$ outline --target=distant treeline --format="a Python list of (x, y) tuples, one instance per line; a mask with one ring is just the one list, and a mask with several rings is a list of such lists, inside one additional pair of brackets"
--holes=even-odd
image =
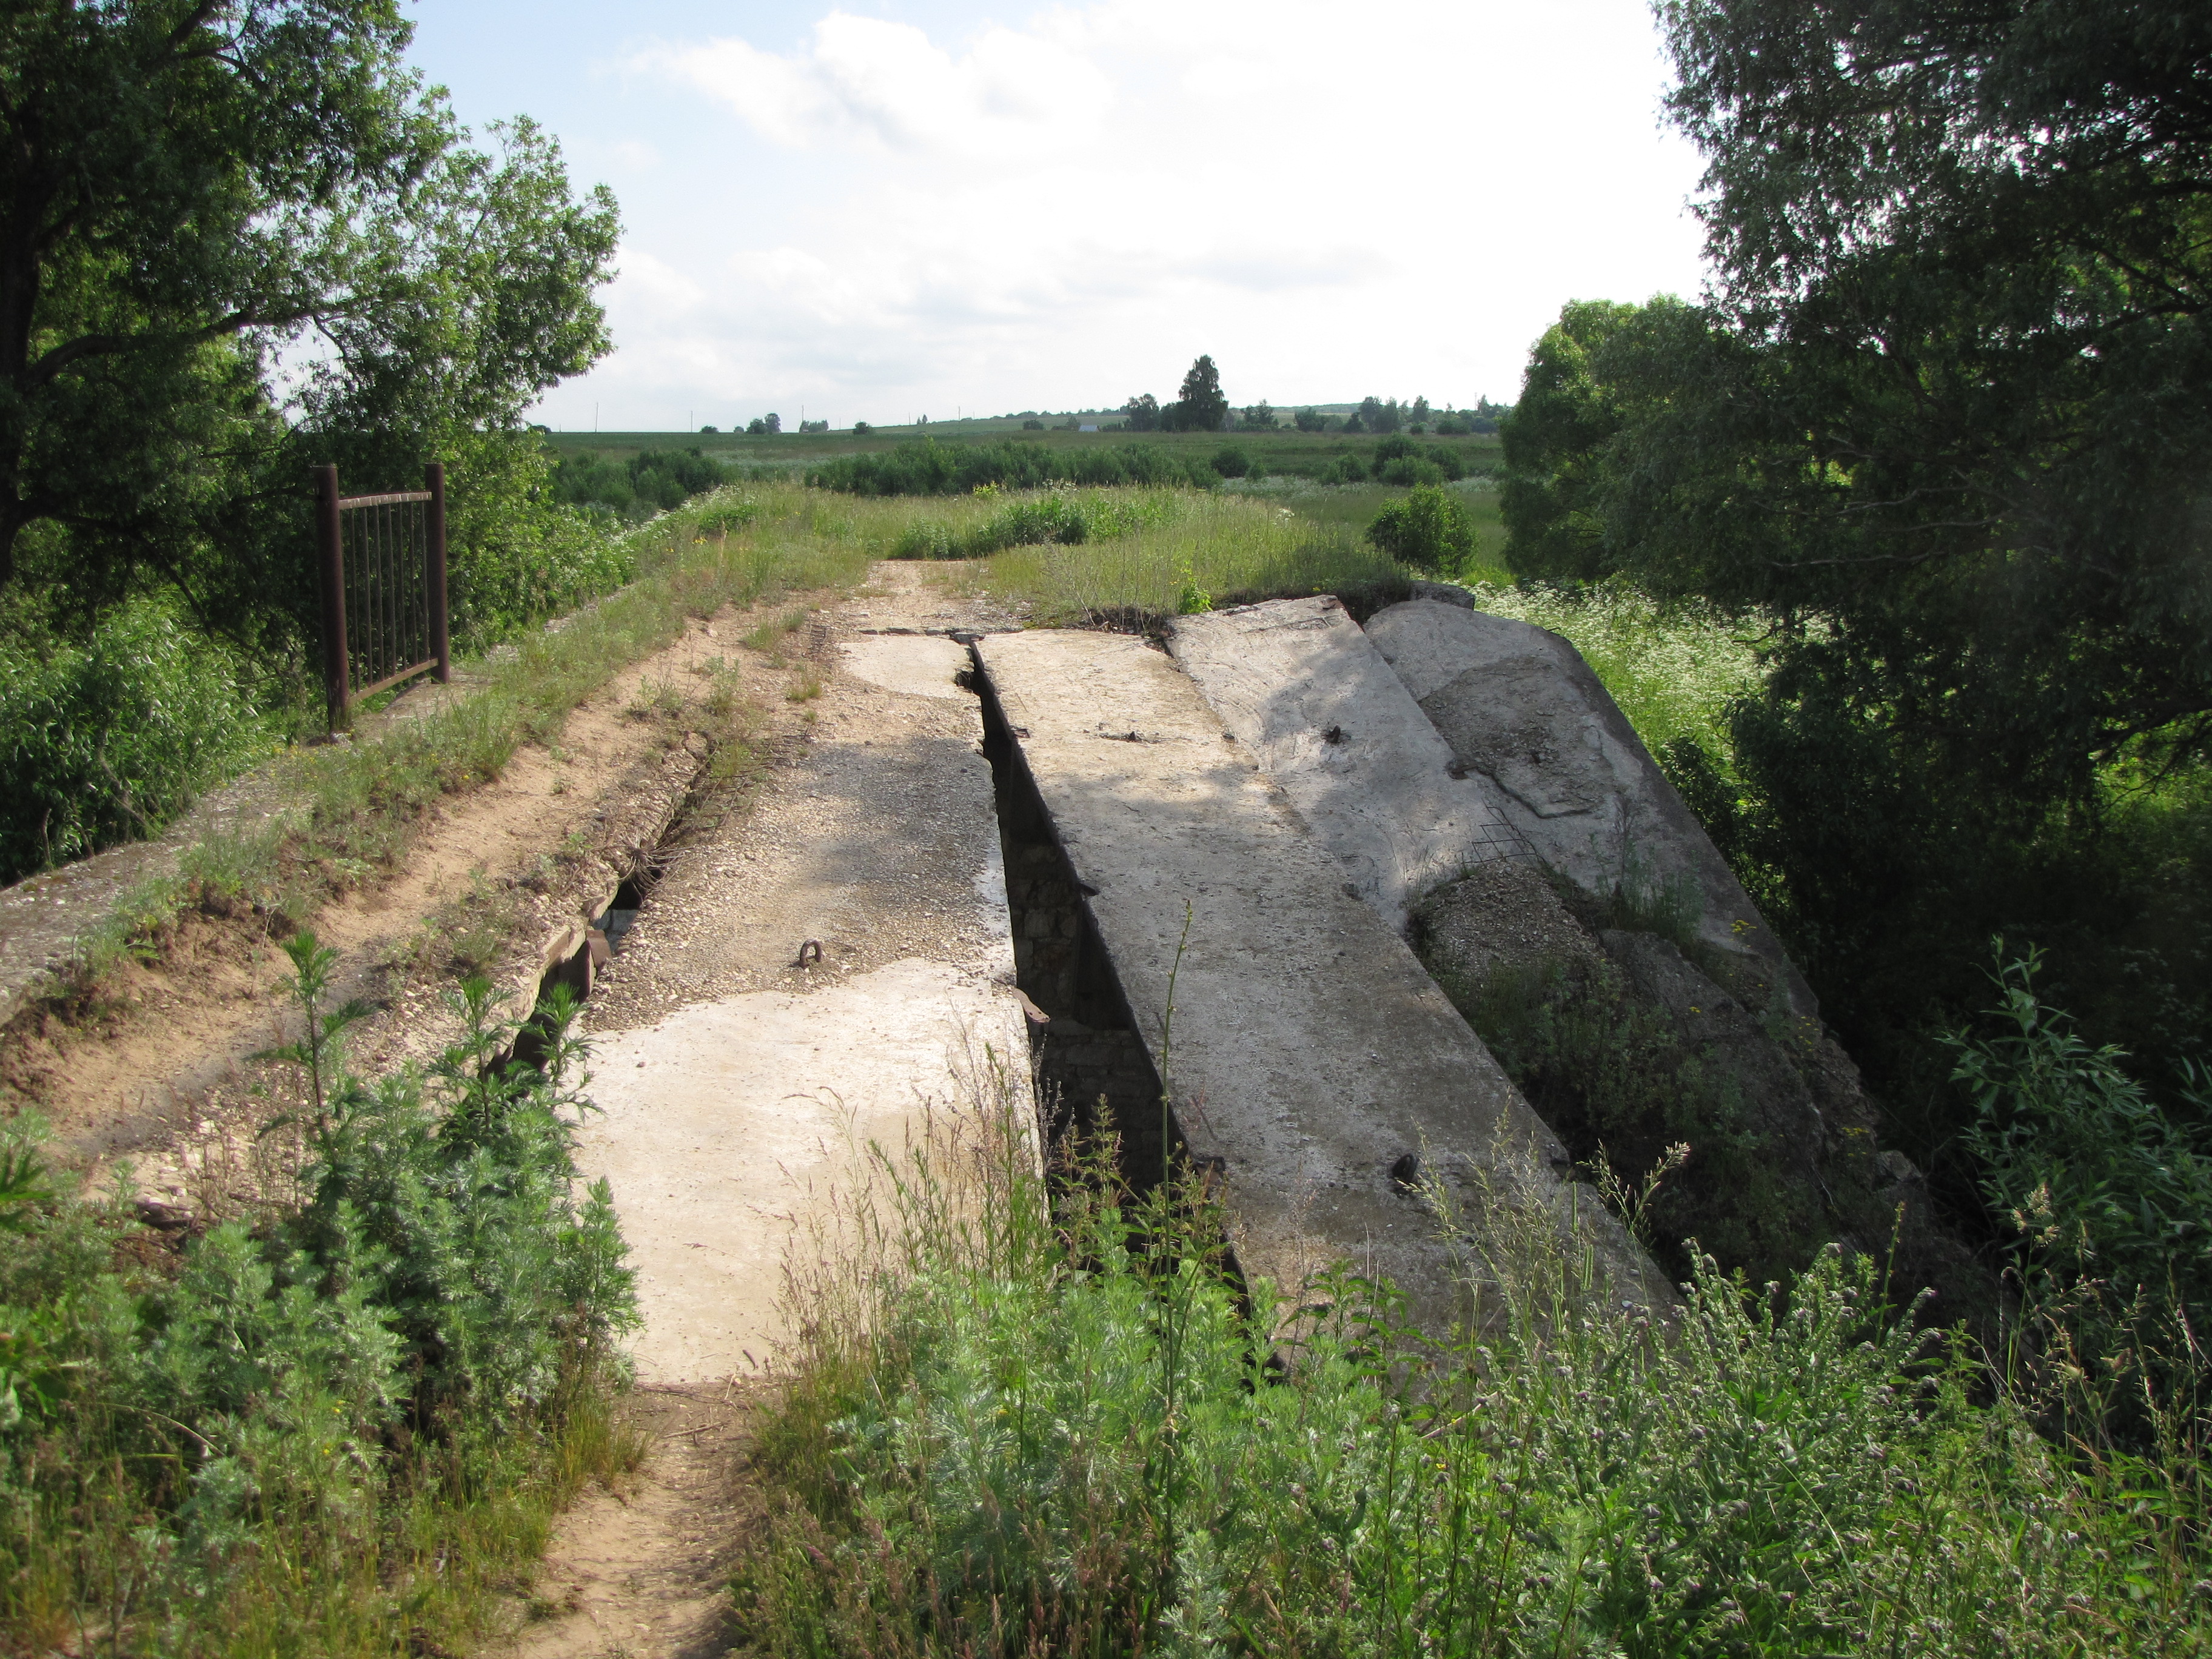
[(1376, 482), (1406, 486), (1441, 483), (1487, 471), (1448, 445), (1418, 446), (1402, 434), (1379, 441), (1370, 454), (1254, 455), (1231, 442), (1209, 456), (1184, 458), (1156, 444), (1125, 443), (1064, 449), (1022, 441), (968, 447), (926, 440), (902, 444), (890, 452), (836, 458), (809, 470), (805, 481), (813, 487), (871, 495), (964, 494), (983, 484), (1019, 489), (1063, 483), (1095, 486), (1133, 484), (1213, 488), (1224, 480), (1265, 471), (1302, 473), (1329, 484)]
[(835, 459), (809, 471), (805, 481), (813, 487), (868, 495), (964, 494), (983, 484), (1029, 489), (1060, 483), (1085, 485), (1194, 485), (1211, 488), (1221, 477), (1205, 459), (1180, 458), (1155, 445), (1127, 444), (1056, 450), (1035, 442), (956, 447), (926, 440), (902, 444), (890, 452)]
[(562, 457), (555, 465), (553, 486), (557, 501), (580, 507), (601, 506), (623, 517), (640, 517), (679, 507), (691, 496), (719, 487), (740, 476), (743, 470), (729, 467), (706, 456), (696, 447), (682, 450), (645, 450), (620, 461), (590, 453)]

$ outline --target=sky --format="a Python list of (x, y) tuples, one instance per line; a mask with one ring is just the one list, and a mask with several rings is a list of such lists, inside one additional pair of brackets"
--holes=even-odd
[(1644, 0), (1389, 0), (1367, 6), (1287, 0), (1106, 0), (1063, 5), (671, 0), (633, 11), (574, 0), (412, 0), (413, 60), (471, 127), (526, 113), (560, 139), (576, 188), (608, 184), (623, 210), (619, 274), (604, 295), (616, 349), (592, 371), (549, 392), (536, 417), (568, 430), (725, 429), (769, 411), (836, 424), (1116, 405), (1140, 392), (1170, 399), (1194, 356), (1210, 353), (1235, 405), (1423, 397), (1439, 407), (1515, 397), (1529, 345), (1568, 301), (1699, 291), (1701, 232), (1685, 206), (1701, 171), (1694, 149), (1661, 124), (1666, 67)]

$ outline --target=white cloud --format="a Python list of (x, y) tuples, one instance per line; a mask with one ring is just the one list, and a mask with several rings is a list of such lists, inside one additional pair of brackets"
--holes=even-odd
[(689, 83), (730, 106), (763, 136), (790, 149), (858, 143), (872, 150), (988, 161), (1042, 145), (1061, 151), (1094, 137), (1114, 94), (1107, 77), (1081, 54), (1036, 34), (991, 28), (957, 59), (913, 26), (832, 12), (816, 25), (809, 48), (787, 57), (759, 51), (742, 40), (728, 39), (645, 54), (639, 65)]
[(1438, 402), (1512, 395), (1528, 343), (1567, 299), (1695, 288), (1698, 234), (1680, 207), (1698, 169), (1686, 145), (1656, 131), (1662, 70), (1643, 0), (1566, 0), (1534, 9), (1496, 0), (1408, 0), (1364, 9), (1281, 0), (1097, 0), (968, 36), (831, 11), (787, 52), (733, 38), (660, 46), (632, 66), (652, 86), (711, 100), (757, 160), (698, 173), (690, 221), (634, 218), (611, 309), (619, 354), (548, 408), (604, 395), (663, 413), (713, 407), (725, 417), (806, 403), (838, 420), (897, 418), (917, 409), (1064, 407), (1171, 389), (1193, 355), (1212, 351), (1237, 402), (1425, 393)]

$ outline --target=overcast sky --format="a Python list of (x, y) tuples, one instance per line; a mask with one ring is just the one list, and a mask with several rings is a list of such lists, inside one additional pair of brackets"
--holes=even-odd
[(551, 392), (539, 417), (568, 428), (672, 429), (775, 412), (836, 423), (1113, 404), (1138, 392), (1170, 398), (1194, 356), (1211, 352), (1236, 404), (1426, 395), (1435, 404), (1514, 397), (1529, 343), (1568, 300), (1698, 291), (1700, 234), (1683, 206), (1699, 173), (1696, 154), (1658, 120), (1666, 70), (1644, 0), (1389, 0), (1370, 7), (1286, 0), (1105, 0), (1070, 5), (672, 0), (635, 11), (576, 0), (416, 0), (414, 59), (471, 125), (527, 112), (562, 140), (576, 185), (607, 182), (623, 207), (622, 273), (605, 295), (617, 349), (595, 371)]

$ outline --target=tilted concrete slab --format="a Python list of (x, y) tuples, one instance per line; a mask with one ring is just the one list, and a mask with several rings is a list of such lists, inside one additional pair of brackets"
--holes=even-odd
[(1726, 862), (1647, 751), (1600, 681), (1568, 641), (1531, 624), (1452, 605), (1418, 599), (1380, 611), (1367, 622), (1366, 634), (1464, 767), (1496, 784), (1506, 815), (1540, 860), (1595, 894), (1605, 896), (1623, 886), (1688, 879), (1698, 909), (1698, 935), (1717, 947), (1756, 957), (1802, 1015), (1817, 1013), (1817, 1000)]
[[(1344, 1258), (1399, 1283), (1424, 1325), (1437, 1330), (1469, 1312), (1456, 1250), (1421, 1197), (1404, 1182), (1409, 1153), (1455, 1190), (1476, 1251), (1496, 1256), (1529, 1244), (1555, 1261), (1590, 1245), (1613, 1296), (1646, 1305), (1663, 1305), (1672, 1292), (1643, 1253), (1564, 1172), (1565, 1153), (1392, 928), (1346, 888), (1345, 875), (1174, 663), (1135, 639), (1103, 634), (1041, 630), (979, 640), (976, 651), (1024, 768), (1052, 823), (1138, 1028), (1173, 1097), (1177, 1124), (1194, 1158), (1219, 1160), (1232, 1244), (1243, 1270), (1294, 1291), (1314, 1269)], [(1173, 1052), (1164, 1039), (1173, 975)]]
[(1356, 890), (1392, 927), (1403, 928), (1411, 902), (1476, 864), (1528, 853), (1489, 779), (1456, 775), (1453, 753), (1395, 674), (1333, 594), (1276, 601), (1180, 618), (1169, 629), (1170, 649), (1216, 714), (1282, 789), (1318, 841), (1340, 861)]

